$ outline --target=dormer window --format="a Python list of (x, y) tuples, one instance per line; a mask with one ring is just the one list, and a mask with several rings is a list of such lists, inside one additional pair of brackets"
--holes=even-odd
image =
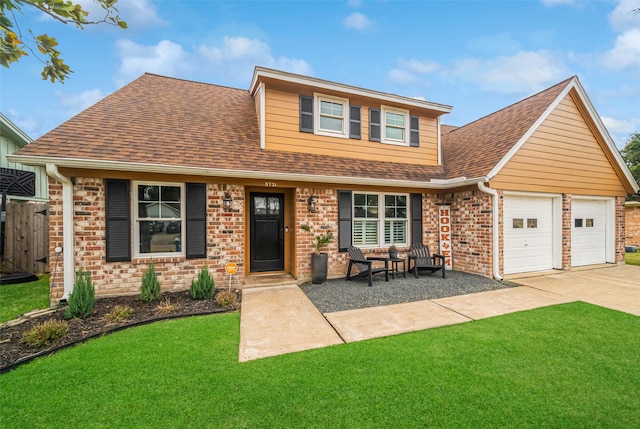
[(408, 141), (407, 137), (408, 133), (409, 116), (409, 112), (405, 110), (395, 109), (383, 106), (382, 108), (383, 116), (383, 131), (382, 142), (387, 143), (403, 145), (408, 145)]
[(314, 122), (316, 125), (315, 134), (339, 137), (348, 138), (347, 127), (349, 120), (348, 116), (349, 108), (348, 99), (329, 97), (323, 95), (315, 94), (316, 105)]

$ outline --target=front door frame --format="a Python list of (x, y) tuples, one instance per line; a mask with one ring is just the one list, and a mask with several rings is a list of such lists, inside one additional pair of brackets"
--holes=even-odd
[[(293, 248), (295, 235), (292, 226), (294, 223), (295, 199), (294, 201), (295, 189), (289, 188), (281, 188), (250, 186), (246, 186), (245, 189), (245, 253), (245, 275), (259, 275), (276, 272), (292, 273), (292, 264), (291, 259), (295, 253)], [(283, 209), (284, 213), (284, 269), (281, 271), (252, 271), (251, 266), (251, 193), (278, 194), (284, 195), (284, 205)]]

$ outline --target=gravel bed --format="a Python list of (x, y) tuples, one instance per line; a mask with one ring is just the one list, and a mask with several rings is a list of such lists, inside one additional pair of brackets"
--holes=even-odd
[(373, 278), (373, 285), (369, 288), (366, 277), (349, 281), (342, 279), (329, 280), (322, 284), (305, 283), (300, 286), (307, 296), (322, 313), (326, 313), (424, 300), (434, 299), (513, 287), (518, 285), (506, 281), (498, 282), (489, 278), (457, 271), (447, 271), (445, 280), (440, 273), (430, 274), (422, 274), (416, 279), (413, 274), (407, 273), (406, 280), (401, 273), (394, 280), (390, 275), (389, 282), (385, 282), (384, 275), (377, 274)]

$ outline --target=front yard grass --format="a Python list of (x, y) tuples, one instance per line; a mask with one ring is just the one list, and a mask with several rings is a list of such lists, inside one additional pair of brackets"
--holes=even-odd
[(161, 322), (116, 333), (37, 360), (0, 376), (0, 424), (3, 428), (42, 427), (197, 428), (400, 427), (640, 427), (640, 334), (640, 317), (577, 302), (424, 331), (252, 361), (238, 364), (240, 313), (196, 317)]
[(629, 265), (636, 265), (640, 266), (640, 251), (638, 251), (634, 253), (628, 253), (628, 251), (625, 255), (625, 263)]
[(49, 274), (44, 274), (37, 281), (17, 284), (0, 285), (0, 323), (13, 319), (26, 312), (37, 309), (49, 308)]

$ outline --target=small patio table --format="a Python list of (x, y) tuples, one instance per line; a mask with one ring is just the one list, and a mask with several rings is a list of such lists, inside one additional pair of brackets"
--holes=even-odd
[(396, 278), (395, 275), (396, 273), (400, 273), (398, 266), (399, 263), (402, 263), (402, 267), (403, 267), (402, 273), (405, 279), (406, 277), (406, 259), (404, 258), (388, 258), (388, 259), (391, 263), (390, 272), (394, 280)]

